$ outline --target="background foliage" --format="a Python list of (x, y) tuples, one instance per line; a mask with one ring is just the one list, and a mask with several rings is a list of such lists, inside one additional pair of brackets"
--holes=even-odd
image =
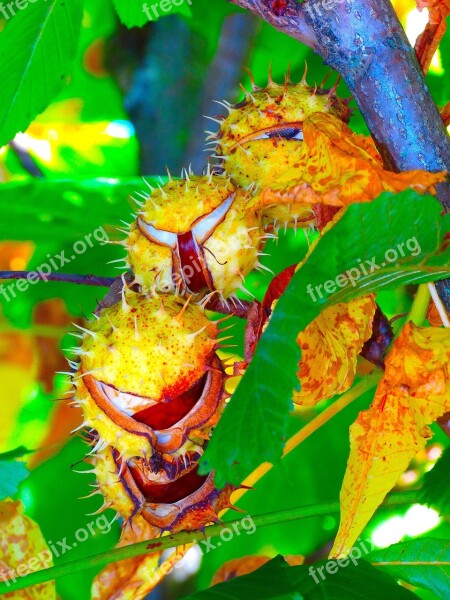
[[(89, 0), (82, 15), (81, 2), (54, 0), (31, 5), (8, 22), (0, 20), (0, 73), (5, 97), (19, 87), (11, 102), (0, 102), (0, 144), (9, 142), (16, 132), (24, 131), (0, 149), (0, 269), (33, 269), (64, 250), (69, 256), (74, 243), (101, 226), (114, 241), (122, 237), (116, 229), (133, 209), (132, 194), (143, 187), (140, 172), (155, 177), (165, 173), (165, 166), (176, 172), (190, 162), (198, 171), (206, 159), (202, 152), (203, 130), (212, 128), (202, 116), (219, 112), (212, 99), (239, 100), (239, 82), (250, 83), (242, 67), (250, 66), (258, 83), (265, 84), (270, 61), (276, 81), (281, 81), (290, 63), (293, 81), (300, 80), (307, 60), (310, 83), (320, 83), (328, 71), (320, 58), (303, 46), (221, 0), (197, 0), (161, 20), (145, 24), (138, 2)], [(54, 372), (66, 370), (62, 352), (74, 343), (67, 333), (71, 322), (91, 313), (105, 289), (60, 283), (39, 283), (8, 301), (0, 294), (0, 379), (1, 411), (0, 452), (7, 453), (23, 445), (24, 452), (0, 456), (1, 496), (19, 494), (30, 516), (39, 523), (47, 541), (70, 539), (93, 518), (86, 515), (100, 508), (100, 498), (77, 499), (88, 494), (90, 478), (77, 473), (86, 448), (68, 433), (80, 423), (79, 413), (59, 400), (67, 389), (64, 377)], [(283, 460), (239, 504), (252, 515), (287, 507), (337, 501), (348, 455), (348, 429), (360, 410), (368, 407), (374, 392), (365, 394)], [(254, 535), (235, 538), (203, 557), (200, 571), (194, 554), (154, 597), (174, 598), (209, 585), (214, 572), (225, 560), (249, 554), (300, 554), (324, 558), (338, 526), (337, 514), (258, 530)], [(434, 538), (449, 538), (449, 522), (423, 508), (420, 519), (406, 510), (381, 510), (364, 535), (381, 547), (433, 529)], [(111, 261), (124, 255), (121, 246), (97, 244), (62, 269), (67, 272), (115, 276), (118, 272)], [(268, 243), (264, 263), (276, 272), (303, 259), (309, 247), (305, 235), (288, 232), (278, 244)], [(450, 99), (450, 36), (445, 36), (438, 59), (428, 75), (429, 86), (438, 106)], [(432, 445), (415, 461), (400, 487), (417, 485), (448, 443), (438, 428)], [(84, 572), (58, 581), (58, 591), (63, 600), (87, 600), (94, 572)], [(108, 535), (94, 535), (59, 560), (72, 560), (113, 547), (119, 535), (117, 523)], [(389, 317), (408, 312), (411, 305), (411, 289), (405, 285), (395, 290), (381, 291), (378, 300)], [(296, 411), (289, 418), (288, 429), (293, 433), (332, 401), (316, 409)], [(245, 286), (260, 300), (271, 277), (251, 274)], [(405, 24), (408, 14), (411, 32), (415, 21), (410, 15), (415, 3), (405, 0), (394, 3)], [(445, 485), (431, 473), (428, 477), (426, 500), (437, 505), (435, 487)], [(363, 134), (367, 130), (356, 109), (350, 127)], [(242, 339), (243, 323), (236, 320), (234, 334), (238, 345)], [(416, 591), (421, 598), (436, 598), (432, 591)], [(25, 49), (31, 44), (36, 50), (28, 63)], [(51, 77), (54, 69), (61, 71), (58, 82)], [(346, 96), (345, 86), (340, 84), (340, 94)], [(49, 57), (60, 63), (48, 65)], [(20, 81), (9, 79), (12, 71)], [(125, 24), (119, 23), (115, 7)]]

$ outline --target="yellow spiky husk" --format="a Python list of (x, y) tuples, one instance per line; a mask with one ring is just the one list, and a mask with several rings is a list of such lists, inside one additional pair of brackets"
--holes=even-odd
[[(132, 226), (126, 242), (128, 252), (127, 263), (145, 292), (150, 290), (160, 293), (188, 292), (205, 293), (217, 290), (226, 298), (242, 285), (242, 280), (254, 267), (257, 261), (261, 221), (260, 213), (256, 209), (249, 193), (236, 187), (226, 175), (190, 176), (181, 180), (171, 180), (159, 189), (152, 190)], [(207, 271), (208, 286), (201, 290), (193, 289), (192, 282), (196, 274), (202, 267), (201, 261), (196, 259), (189, 265), (181, 265), (176, 236), (196, 231), (200, 220), (204, 219), (227, 200), (232, 195), (233, 202), (220, 220), (212, 225), (210, 234), (205, 240), (197, 239), (196, 243)], [(153, 227), (162, 241), (157, 243), (145, 233), (147, 225)], [(176, 244), (171, 249), (166, 242)]]

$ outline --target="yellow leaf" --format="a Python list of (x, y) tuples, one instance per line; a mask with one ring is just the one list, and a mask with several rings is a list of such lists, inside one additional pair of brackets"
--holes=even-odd
[(417, 57), (424, 73), (426, 73), (432, 61), (434, 55), (447, 29), (446, 21), (447, 17), (450, 13), (450, 0), (417, 0), (417, 6), (420, 11), (427, 7), (429, 13), (428, 22), (423, 32), (418, 37), (415, 44), (415, 49)]
[[(143, 600), (154, 588), (171, 568), (158, 568), (161, 552), (151, 553), (112, 563), (103, 569), (94, 580), (92, 588), (91, 600)], [(127, 524), (123, 528), (120, 541), (117, 546), (122, 547), (145, 540), (153, 539), (159, 535), (159, 531), (147, 523), (142, 516), (135, 516), (131, 525)]]
[(261, 206), (269, 206), (275, 204), (295, 204), (295, 212), (300, 212), (300, 206), (304, 209), (309, 205), (322, 204), (338, 207), (343, 207), (356, 202), (369, 202), (385, 191), (399, 192), (410, 187), (422, 193), (429, 192), (433, 193), (435, 184), (445, 179), (445, 174), (420, 171), (411, 171), (400, 173), (394, 173), (384, 169), (381, 160), (371, 139), (352, 132), (347, 125), (332, 115), (323, 113), (314, 113), (303, 122), (304, 139), (299, 152), (298, 164), (281, 174), (274, 184), (261, 193)]
[[(53, 566), (53, 561), (52, 555), (37, 524), (23, 513), (23, 506), (21, 502), (8, 499), (0, 503), (0, 577), (1, 581), (15, 580), (36, 571)], [(37, 585), (4, 595), (3, 598), (13, 600), (55, 600), (56, 596), (54, 582)]]
[(347, 391), (353, 383), (358, 357), (366, 340), (370, 337), (372, 330), (372, 323), (376, 308), (376, 304), (373, 295), (368, 295), (351, 301), (347, 303), (341, 303), (330, 307), (323, 311), (299, 336), (297, 341), (301, 348), (302, 354), (298, 376), (301, 383), (301, 392), (294, 392), (294, 402), (303, 406), (314, 405), (322, 400)]
[(341, 491), (341, 523), (331, 555), (336, 556), (347, 553), (387, 494), (394, 486), (417, 452), (423, 449), (432, 434), (428, 426), (450, 409), (450, 330), (437, 328), (420, 328), (409, 322), (395, 342), (386, 362), (386, 371), (378, 387), (371, 408), (361, 413), (350, 429), (351, 450)]

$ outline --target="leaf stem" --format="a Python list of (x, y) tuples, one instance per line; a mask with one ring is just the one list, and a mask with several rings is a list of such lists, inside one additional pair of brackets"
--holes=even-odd
[[(13, 592), (31, 586), (44, 583), (92, 568), (100, 568), (110, 563), (171, 548), (188, 544), (194, 544), (204, 539), (218, 537), (224, 528), (224, 524), (216, 524), (207, 527), (202, 531), (183, 532), (114, 549), (106, 552), (38, 571), (16, 580), (0, 583), (0, 595)], [(339, 502), (334, 502), (318, 505), (309, 505), (267, 513), (253, 517), (253, 521), (256, 528), (308, 518), (322, 516), (339, 512)], [(417, 490), (394, 494), (388, 498), (382, 506), (388, 507), (418, 503), (419, 498)], [(227, 527), (239, 526), (241, 519), (237, 519), (226, 523)]]
[(426, 317), (431, 296), (427, 284), (419, 284), (411, 309), (407, 317), (407, 321), (411, 321), (417, 326), (423, 326)]
[[(327, 422), (364, 393), (377, 385), (382, 375), (381, 371), (376, 370), (361, 381), (340, 397), (323, 411), (315, 417), (287, 441), (283, 453), (283, 458), (296, 448)], [(251, 488), (267, 473), (272, 469), (273, 464), (265, 461), (244, 480), (243, 485), (247, 486)], [(238, 500), (249, 490), (240, 488), (233, 496), (234, 501)]]

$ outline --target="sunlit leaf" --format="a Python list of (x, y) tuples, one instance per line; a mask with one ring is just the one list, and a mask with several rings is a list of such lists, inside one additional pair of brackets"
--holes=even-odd
[(341, 491), (341, 524), (330, 555), (337, 556), (348, 552), (375, 511), (418, 451), (424, 448), (432, 433), (428, 426), (450, 409), (450, 330), (438, 328), (419, 328), (408, 322), (396, 340), (386, 361), (386, 371), (378, 387), (370, 409), (361, 413), (350, 429), (351, 448), (348, 464)]
[(0, 36), (0, 79), (2, 83), (2, 100), (0, 108), (0, 147), (10, 141), (18, 131), (24, 131), (35, 117), (44, 110), (56, 94), (63, 86), (69, 74), (70, 67), (76, 53), (83, 12), (83, 0), (50, 0), (29, 3), (25, 10), (18, 11), (16, 15), (8, 20)]
[[(159, 582), (161, 578), (156, 575), (158, 563), (161, 553), (156, 553), (136, 557), (113, 563), (104, 568), (97, 576), (93, 583), (91, 600), (108, 600), (112, 597), (116, 600), (143, 600)], [(133, 525), (124, 526), (118, 547), (124, 546), (148, 539), (154, 539), (159, 532), (147, 523), (142, 516), (138, 516), (133, 519)]]
[[(6, 575), (6, 579), (15, 579), (41, 569), (47, 568), (53, 565), (52, 553), (47, 545), (38, 525), (23, 513), (23, 506), (21, 502), (14, 502), (10, 500), (0, 502), (0, 564), (3, 569), (2, 577)], [(8, 594), (10, 600), (56, 600), (54, 581), (49, 583), (40, 584), (27, 589)]]
[(384, 191), (399, 192), (410, 187), (421, 193), (432, 191), (435, 184), (445, 179), (445, 174), (428, 173), (424, 171), (412, 171), (396, 173), (384, 169), (379, 155), (371, 139), (354, 133), (346, 124), (330, 114), (314, 113), (303, 124), (304, 140), (299, 150), (298, 165), (294, 168), (282, 172), (273, 185), (262, 193), (262, 203), (269, 205), (276, 203), (282, 203), (307, 205), (322, 204), (335, 207), (343, 207), (356, 202), (368, 202), (379, 196)]

